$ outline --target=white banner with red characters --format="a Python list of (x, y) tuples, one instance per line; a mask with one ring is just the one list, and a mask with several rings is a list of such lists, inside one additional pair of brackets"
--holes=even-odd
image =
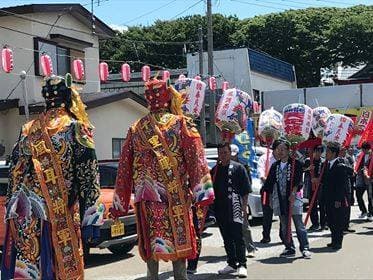
[(222, 131), (227, 131), (231, 133), (238, 134), (242, 132), (246, 127), (249, 110), (250, 110), (252, 106), (252, 102), (249, 94), (245, 92), (238, 89), (232, 88), (224, 91), (222, 96), (219, 102), (216, 113), (216, 124), (218, 128)]
[(184, 114), (195, 118), (198, 117), (202, 109), (204, 102), (206, 88), (206, 84), (200, 80), (188, 78), (182, 78), (177, 80), (175, 84), (175, 89), (183, 95), (184, 102), (182, 107)]
[(365, 109), (367, 110), (363, 110), (356, 124), (355, 128), (358, 133), (362, 133), (367, 128), (369, 124), (372, 119), (373, 112), (369, 110)]
[(288, 105), (284, 107), (283, 112), (283, 118), (284, 134), (287, 139), (292, 143), (297, 144), (302, 142), (308, 139), (309, 137), (312, 125), (312, 109), (308, 106), (304, 104), (294, 103)]
[(328, 118), (331, 114), (330, 110), (326, 107), (317, 107), (313, 109), (312, 128), (312, 130), (315, 136), (321, 138), (322, 138), (326, 127), (326, 122)]
[(342, 145), (347, 145), (350, 143), (346, 143), (345, 144), (346, 140), (350, 139), (354, 129), (354, 124), (351, 118), (348, 117), (340, 114), (331, 114), (327, 120), (326, 127), (325, 132), (324, 130), (323, 142), (326, 143), (332, 142), (341, 144)]
[(267, 110), (266, 110), (261, 113), (259, 119), (258, 128), (258, 132), (262, 140), (269, 144), (271, 143), (278, 138), (279, 138), (283, 130), (283, 118), (282, 114), (272, 108)]

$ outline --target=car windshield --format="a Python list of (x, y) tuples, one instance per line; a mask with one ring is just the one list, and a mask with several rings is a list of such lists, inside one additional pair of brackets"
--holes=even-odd
[(100, 181), (100, 188), (115, 188), (116, 179), (118, 166), (118, 163), (111, 163), (109, 164), (101, 164), (99, 165)]

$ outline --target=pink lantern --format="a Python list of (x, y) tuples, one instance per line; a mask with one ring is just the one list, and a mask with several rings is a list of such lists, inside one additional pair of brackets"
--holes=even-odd
[(151, 73), (150, 75), (151, 70), (150, 72), (150, 67), (146, 65), (144, 66), (143, 66), (141, 71), (142, 73), (142, 80), (145, 82), (149, 81)]
[(179, 75), (178, 80), (186, 79), (186, 76), (184, 74), (180, 74), (182, 75)]
[(121, 76), (123, 81), (126, 82), (130, 81), (131, 77), (131, 72), (130, 65), (126, 63), (122, 65), (121, 70)]
[(194, 77), (194, 79), (199, 80), (201, 80), (201, 77), (198, 75)]
[(83, 60), (77, 59), (76, 58), (73, 62), (73, 68), (75, 77), (77, 80), (81, 80), (83, 79), (85, 74), (84, 69), (84, 65), (82, 61)]
[(42, 54), (40, 58), (40, 63), (42, 70), (43, 76), (48, 77), (52, 75), (53, 71), (53, 66), (52, 61), (50, 56), (46, 54)]
[(163, 73), (163, 79), (162, 77), (163, 81), (166, 81), (170, 79), (170, 72), (166, 70), (164, 70)]
[(2, 51), (2, 67), (4, 71), (4, 72), (9, 73), (13, 70), (14, 66), (13, 61), (13, 51), (8, 47), (4, 47)]
[(217, 87), (217, 85), (216, 78), (214, 77), (210, 77), (209, 80), (209, 86), (210, 90), (215, 91)]
[(222, 85), (222, 89), (223, 91), (228, 89), (229, 87), (229, 82), (228, 81), (224, 81)]
[(102, 82), (106, 82), (108, 78), (109, 74), (109, 70), (108, 65), (106, 62), (101, 62), (99, 65), (99, 71), (100, 81)]

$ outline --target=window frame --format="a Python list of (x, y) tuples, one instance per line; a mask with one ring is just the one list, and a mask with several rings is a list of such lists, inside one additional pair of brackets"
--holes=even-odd
[[(119, 159), (120, 157), (122, 148), (124, 143), (126, 139), (127, 138), (123, 138), (115, 137), (117, 138), (112, 138), (112, 159)], [(119, 157), (114, 157), (114, 141), (121, 141), (120, 149), (119, 153)]]

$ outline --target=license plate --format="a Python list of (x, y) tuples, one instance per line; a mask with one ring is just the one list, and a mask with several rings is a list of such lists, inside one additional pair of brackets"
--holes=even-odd
[(125, 234), (125, 231), (124, 224), (118, 221), (119, 222), (115, 222), (111, 227), (111, 237), (115, 237), (120, 236)]

